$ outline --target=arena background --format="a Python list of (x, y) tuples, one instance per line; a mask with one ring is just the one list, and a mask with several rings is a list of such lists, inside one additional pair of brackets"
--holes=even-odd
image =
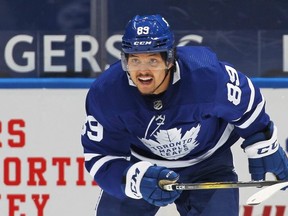
[[(106, 68), (120, 57), (120, 48), (121, 36), (128, 20), (136, 14), (158, 13), (164, 15), (175, 31), (177, 45), (203, 45), (211, 47), (217, 54), (219, 58), (234, 64), (236, 68), (253, 78), (253, 82), (261, 88), (267, 101), (267, 109), (278, 127), (279, 141), (287, 152), (288, 103), (288, 1), (236, 1), (214, 0), (201, 1), (187, 0), (141, 0), (77, 0), (73, 1), (63, 0), (32, 0), (28, 1), (20, 0), (12, 1), (0, 0), (1, 5), (0, 36), (0, 96), (1, 100), (0, 119), (0, 216), (13, 216), (94, 215), (94, 209), (100, 189), (93, 183), (91, 178), (84, 169), (82, 151), (80, 140), (81, 127), (85, 120), (84, 104), (86, 93), (92, 81)], [(281, 191), (259, 206), (245, 206), (246, 199), (259, 189), (258, 188), (241, 189), (241, 203), (239, 215), (244, 216), (288, 216), (287, 191)], [(241, 181), (250, 181), (247, 167), (247, 159), (238, 144), (233, 147), (235, 164)], [(173, 205), (160, 209), (157, 216), (178, 215)], [(268, 175), (269, 180), (274, 178)]]

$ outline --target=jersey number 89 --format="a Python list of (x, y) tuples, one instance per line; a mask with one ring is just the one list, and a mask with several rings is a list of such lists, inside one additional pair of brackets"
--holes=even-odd
[(88, 115), (86, 119), (86, 123), (84, 125), (82, 129), (82, 135), (84, 135), (87, 131), (87, 135), (90, 140), (98, 142), (102, 140), (103, 138), (103, 127), (93, 116), (89, 115)]
[(239, 77), (237, 71), (233, 68), (229, 66), (225, 65), (226, 70), (230, 78), (230, 81), (231, 83), (228, 82), (227, 85), (227, 94), (228, 100), (234, 104), (234, 105), (238, 105), (239, 104), (241, 100), (241, 96), (242, 92), (240, 88), (239, 87), (240, 82), (239, 81)]

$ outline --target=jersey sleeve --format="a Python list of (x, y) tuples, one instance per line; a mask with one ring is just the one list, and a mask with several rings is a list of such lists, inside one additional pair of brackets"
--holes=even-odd
[(125, 129), (121, 128), (121, 124), (117, 118), (117, 115), (110, 112), (109, 106), (109, 97), (105, 97), (102, 91), (91, 86), (86, 98), (86, 115), (87, 113), (86, 121), (82, 129), (81, 141), (84, 149), (85, 165), (87, 170), (101, 188), (106, 192), (112, 195), (120, 198), (125, 196), (121, 188), (122, 180), (124, 171), (130, 166), (129, 158), (130, 154), (129, 136)]
[(253, 134), (262, 130), (269, 124), (270, 120), (269, 116), (265, 110), (265, 98), (261, 93), (259, 88), (255, 86), (249, 78), (242, 73), (237, 71), (234, 67), (223, 62), (219, 63), (220, 72), (218, 77), (216, 99), (215, 104), (214, 111), (218, 117), (222, 118), (235, 126), (235, 129), (242, 138), (246, 138)]

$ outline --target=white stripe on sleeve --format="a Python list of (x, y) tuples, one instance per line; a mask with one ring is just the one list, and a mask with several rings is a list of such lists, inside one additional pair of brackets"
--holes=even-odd
[(240, 125), (236, 125), (236, 127), (243, 129), (247, 128), (248, 127), (252, 124), (259, 115), (263, 109), (265, 104), (265, 100), (263, 96), (262, 95), (262, 100), (257, 106), (255, 110), (252, 115), (251, 115), (249, 119), (247, 119), (244, 123)]
[[(104, 157), (103, 157), (95, 162), (90, 171), (89, 170), (90, 175), (94, 178), (95, 175), (101, 167), (103, 165), (107, 162), (112, 161), (110, 160), (121, 159), (129, 160), (130, 157), (126, 157), (112, 156), (106, 156)], [(95, 154), (96, 155), (100, 156), (101, 155)], [(85, 159), (86, 161), (86, 156)]]

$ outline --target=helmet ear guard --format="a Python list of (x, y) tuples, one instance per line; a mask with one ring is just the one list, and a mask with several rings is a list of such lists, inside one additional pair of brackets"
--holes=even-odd
[(170, 64), (174, 64), (175, 58), (175, 50), (173, 49), (171, 49), (167, 51), (167, 57), (166, 62), (167, 66)]

